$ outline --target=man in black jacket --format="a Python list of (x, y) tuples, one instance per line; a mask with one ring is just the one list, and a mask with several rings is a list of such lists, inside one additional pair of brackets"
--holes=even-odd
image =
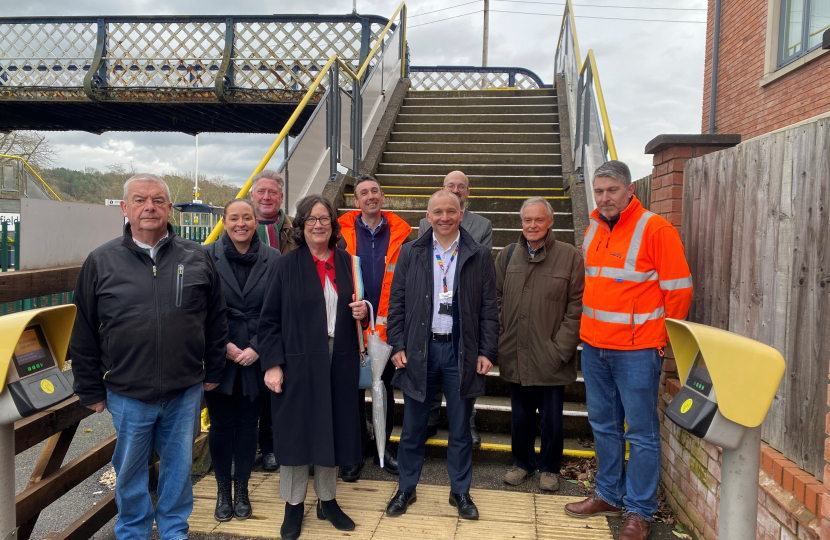
[[(178, 540), (188, 538), (188, 519), (193, 507), (191, 479), (192, 450), (202, 392), (216, 387), (224, 367), (227, 335), (226, 307), (214, 261), (199, 244), (177, 237), (168, 220), (172, 206), (168, 187), (157, 175), (138, 174), (125, 182), (122, 210), (129, 223), (122, 238), (115, 239), (95, 249), (86, 260), (78, 277), (74, 297), (77, 313), (70, 344), (75, 391), (83, 405), (99, 413), (109, 408), (118, 437), (112, 461), (117, 477), (116, 498), (119, 514), (114, 531), (118, 539), (149, 539), (155, 519), (161, 539)], [(148, 488), (148, 460), (154, 445), (160, 457), (158, 502), (154, 511)]]
[(494, 264), (489, 248), (476, 243), (466, 231), (459, 228), (463, 214), (458, 198), (442, 189), (431, 196), (427, 216), (432, 228), (418, 240), (403, 247), (397, 265), (391, 288), (387, 332), (388, 342), (392, 347), (392, 361), (397, 369), (392, 383), (404, 392), (405, 408), (401, 439), (398, 451), (399, 489), (386, 508), (387, 515), (401, 515), (415, 499), (415, 490), (421, 473), (425, 450), (425, 438), (431, 402), (439, 377), (444, 387), (450, 426), (447, 463), (451, 483), (450, 504), (457, 507), (461, 518), (478, 519), (478, 511), (469, 494), (472, 468), (472, 439), (469, 427), (472, 399), (484, 393), (485, 377), (496, 357), (499, 326)]

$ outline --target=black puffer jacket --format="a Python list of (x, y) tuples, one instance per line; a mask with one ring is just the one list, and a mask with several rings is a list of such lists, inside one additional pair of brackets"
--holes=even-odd
[[(396, 266), (391, 288), (387, 332), (388, 344), (392, 346), (392, 355), (404, 349), (407, 360), (406, 368), (396, 370), (392, 383), (412, 398), (424, 402), (426, 395), (427, 356), (431, 329), (434, 290), (433, 273), (433, 234), (430, 228), (421, 238), (402, 247)], [(460, 398), (465, 399), (484, 394), (485, 376), (477, 374), (477, 359), (480, 354), (493, 362), (497, 359), (499, 327), (498, 303), (496, 294), (494, 261), (489, 248), (476, 243), (464, 229), (460, 228), (461, 235), (455, 281), (453, 337), (453, 344), (458, 353), (460, 384)]]
[(213, 260), (200, 245), (177, 236), (169, 224), (168, 237), (158, 249), (155, 261), (135, 244), (128, 225), (123, 238), (115, 239), (94, 250), (87, 258), (78, 277), (73, 300), (78, 309), (70, 344), (75, 391), (84, 406), (106, 400), (106, 390), (147, 403), (155, 403), (172, 399), (188, 388), (200, 382), (219, 382), (225, 363), (225, 348), (228, 332), (225, 301), (221, 291), (220, 278)]

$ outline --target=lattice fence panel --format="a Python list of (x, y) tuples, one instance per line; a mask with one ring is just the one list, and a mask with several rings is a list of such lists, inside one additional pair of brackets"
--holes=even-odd
[(0, 24), (0, 86), (53, 87), (83, 87), (83, 81), (95, 53), (97, 26), (93, 23), (52, 23), (22, 24)]
[(108, 24), (107, 63), (108, 81), (109, 87), (136, 88), (197, 88), (214, 87), (216, 73), (221, 65), (224, 47), (225, 24), (214, 22), (116, 22)]

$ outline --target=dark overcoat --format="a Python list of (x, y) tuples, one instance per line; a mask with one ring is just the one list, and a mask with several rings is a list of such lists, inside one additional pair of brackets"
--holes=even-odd
[[(485, 387), (485, 376), (477, 373), (478, 355), (484, 356), (493, 363), (497, 357), (497, 343), (499, 332), (498, 303), (496, 293), (494, 264), (490, 249), (475, 242), (470, 234), (462, 227), (460, 231), (460, 239), (454, 286), (452, 342), (457, 358), (460, 381), (460, 399), (466, 399), (483, 395)], [(397, 262), (390, 293), (387, 339), (393, 355), (403, 349), (408, 362), (405, 368), (396, 370), (392, 383), (410, 397), (420, 402), (433, 396), (426, 396), (428, 354), (432, 319), (434, 290), (433, 271), (433, 236), (431, 227), (423, 236), (403, 247)]]
[(354, 291), (350, 254), (335, 247), (335, 271), (338, 296), (333, 355), (329, 355), (325, 301), (320, 279), (307, 244), (278, 257), (269, 273), (268, 284), (257, 334), (263, 371), (275, 366), (282, 366), (284, 377), (282, 392), (271, 394), (275, 457), (281, 465), (296, 466), (312, 464), (329, 467), (353, 465), (361, 460), (361, 445), (357, 395), (360, 363), (357, 327), (349, 306)]
[[(225, 254), (225, 242), (231, 241), (224, 235), (204, 248), (213, 258), (221, 279), (223, 292), (228, 308), (228, 341), (243, 350), (250, 346), (260, 355), (256, 335), (266, 289), (269, 268), (273, 265), (280, 254), (278, 250), (260, 242), (258, 250), (258, 258), (251, 268), (250, 274), (242, 290), (240, 289), (231, 265)], [(259, 360), (248, 366), (242, 366), (232, 361), (228, 360), (222, 373), (219, 386), (211, 391), (226, 395), (232, 395), (235, 380), (237, 376), (241, 377), (243, 394), (253, 400), (260, 392), (265, 391), (264, 376)]]

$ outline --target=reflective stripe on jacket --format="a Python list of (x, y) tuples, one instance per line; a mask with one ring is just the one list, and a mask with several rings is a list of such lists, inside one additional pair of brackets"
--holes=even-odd
[(596, 347), (623, 350), (633, 350), (665, 346), (667, 339), (664, 322), (666, 318), (685, 319), (692, 299), (692, 279), (680, 237), (675, 228), (665, 219), (644, 209), (634, 196), (611, 232), (596, 208), (591, 215), (591, 222), (584, 236), (583, 249), (586, 276), (581, 329), (580, 335), (582, 340)]
[[(386, 342), (386, 328), (388, 313), (389, 298), (392, 280), (401, 247), (410, 235), (412, 228), (406, 221), (391, 212), (382, 211), (381, 215), (385, 218), (390, 229), (390, 238), (386, 258), (386, 271), (384, 275), (379, 306), (374, 306), (376, 328), (381, 338)], [(351, 255), (356, 255), (356, 238), (355, 225), (357, 217), (362, 213), (358, 210), (347, 213), (340, 217), (341, 235), (346, 244), (346, 251)]]

